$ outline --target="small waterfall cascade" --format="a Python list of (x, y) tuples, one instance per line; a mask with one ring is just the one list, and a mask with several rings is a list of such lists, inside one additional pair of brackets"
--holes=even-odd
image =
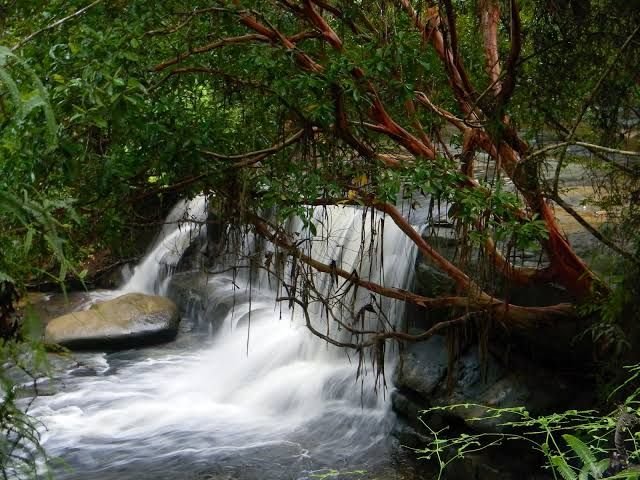
[[(291, 219), (287, 227), (288, 233), (297, 239), (296, 243), (301, 253), (326, 265), (332, 266), (386, 287), (396, 287), (405, 288), (412, 283), (417, 250), (411, 241), (393, 222), (372, 210), (350, 206), (314, 207), (311, 221), (306, 227), (299, 218)], [(330, 317), (340, 318), (346, 323), (352, 323), (357, 316), (365, 330), (387, 329), (392, 326), (399, 327), (404, 315), (405, 303), (370, 293), (363, 288), (351, 287), (348, 279), (325, 273), (319, 273), (300, 262), (296, 265), (290, 260), (279, 268), (285, 278), (284, 282), (289, 288), (278, 287), (279, 296), (293, 290), (299, 293), (309, 288), (308, 283), (324, 301), (317, 301), (309, 307), (313, 326), (339, 340), (349, 341), (346, 330), (327, 317), (328, 309), (332, 311)], [(275, 280), (265, 271), (258, 275), (260, 288), (264, 291), (273, 286)], [(278, 249), (268, 243), (260, 254), (271, 259), (278, 257)], [(254, 241), (250, 245), (259, 245), (259, 241)]]
[(120, 290), (125, 293), (134, 292), (164, 295), (173, 270), (187, 249), (197, 237), (206, 233), (207, 203), (206, 195), (199, 195), (193, 199), (180, 201), (171, 211), (156, 239), (139, 265), (135, 267), (133, 274)]
[[(286, 284), (302, 286), (301, 277), (312, 273), (283, 259), (283, 282), (278, 282), (263, 269), (254, 276), (248, 267), (235, 272), (223, 265), (206, 275), (207, 319), (220, 325), (212, 334), (199, 335), (187, 327), (172, 344), (124, 352), (75, 355), (80, 367), (71, 368), (58, 377), (59, 389), (54, 395), (36, 398), (32, 411), (44, 424), (43, 443), (51, 455), (61, 457), (70, 468), (60, 470), (55, 478), (108, 480), (125, 478), (148, 479), (202, 478), (274, 480), (283, 478), (310, 479), (331, 469), (377, 469), (389, 459), (389, 432), (393, 423), (388, 394), (378, 390), (374, 374), (358, 376), (358, 365), (345, 350), (328, 344), (308, 331), (300, 308), (289, 310), (287, 302), (276, 302)], [(405, 286), (411, 279), (416, 253), (406, 236), (389, 220), (361, 208), (334, 206), (314, 209), (312, 228), (295, 219), (289, 222), (288, 231), (297, 236), (299, 248), (307, 255), (387, 286)], [(194, 234), (197, 222), (164, 230), (122, 290), (127, 291), (162, 292), (159, 261), (175, 266)], [(318, 274), (312, 279), (317, 290), (332, 300), (332, 314), (348, 323), (352, 314), (374, 300), (363, 288), (343, 294), (348, 282), (327, 274)], [(375, 313), (366, 313), (370, 327), (382, 322), (400, 323), (403, 306), (387, 299), (376, 299)], [(310, 305), (308, 311), (314, 327), (346, 341), (348, 337), (326, 314), (325, 305)], [(279, 252), (275, 246), (253, 239), (247, 242), (249, 257), (274, 258)], [(199, 197), (176, 208), (176, 219), (187, 209), (199, 222), (206, 213), (206, 200)], [(184, 317), (183, 326), (192, 320)]]

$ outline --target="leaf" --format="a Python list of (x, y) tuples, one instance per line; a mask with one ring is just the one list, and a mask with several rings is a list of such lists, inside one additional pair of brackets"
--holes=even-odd
[(563, 478), (565, 480), (578, 480), (577, 476), (571, 467), (567, 463), (563, 456), (551, 456), (550, 460), (553, 466)]
[[(596, 465), (598, 470), (598, 475), (594, 478), (598, 479), (602, 478), (602, 474), (608, 467), (610, 462), (608, 458), (599, 461)], [(579, 475), (579, 480), (589, 480), (594, 477), (589, 476), (591, 473), (588, 465), (585, 465), (582, 469)]]
[(24, 317), (22, 327), (21, 325), (21, 330), (24, 336), (27, 338), (34, 340), (41, 338), (43, 331), (43, 326), (38, 316), (31, 306), (28, 306), (27, 313)]
[(0, 271), (0, 283), (2, 282), (6, 282), (15, 284), (16, 283), (14, 279), (10, 276), (4, 272)]
[(32, 110), (38, 107), (44, 107), (44, 106), (46, 102), (38, 95), (36, 95), (31, 98), (28, 101), (24, 102), (24, 115), (28, 115)]
[(0, 66), (0, 79), (5, 85), (12, 99), (17, 112), (16, 116), (21, 120), (23, 116), (22, 101), (20, 92), (16, 83), (12, 77), (6, 69)]
[(587, 445), (578, 438), (569, 434), (561, 435), (565, 441), (582, 461), (583, 465), (587, 467), (595, 479), (599, 477), (600, 472), (597, 465), (597, 459), (591, 450), (588, 445)]
[(34, 229), (30, 228), (29, 228), (25, 236), (24, 243), (24, 253), (26, 254), (30, 251), (32, 244), (34, 233)]
[(43, 102), (42, 106), (43, 108), (47, 125), (51, 139), (52, 144), (56, 144), (57, 126), (54, 113), (48, 99), (48, 95), (46, 89), (37, 75), (29, 66), (22, 62), (21, 62), (31, 75), (32, 80)]
[[(48, 95), (46, 90), (40, 79), (33, 69), (24, 60), (12, 53), (10, 49), (0, 46), (0, 57), (3, 66), (6, 58), (12, 58), (28, 73), (42, 103), (38, 106), (42, 106), (45, 115), (46, 123), (51, 139), (51, 143), (55, 144), (57, 132), (57, 126), (53, 110), (48, 100)], [(18, 114), (18, 118), (22, 118), (24, 114), (23, 111), (23, 104), (21, 95), (17, 85), (10, 74), (4, 67), (0, 65), (0, 78), (5, 84), (14, 100)]]

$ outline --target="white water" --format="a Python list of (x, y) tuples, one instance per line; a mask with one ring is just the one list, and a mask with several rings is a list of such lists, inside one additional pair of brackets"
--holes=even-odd
[[(77, 354), (78, 362), (92, 368), (72, 369), (60, 375), (58, 394), (38, 398), (32, 411), (47, 427), (42, 440), (49, 453), (67, 461), (72, 470), (58, 472), (58, 478), (90, 479), (195, 478), (206, 472), (216, 478), (266, 479), (305, 478), (325, 468), (374, 468), (388, 456), (388, 435), (392, 421), (387, 394), (374, 392), (376, 379), (372, 373), (356, 380), (357, 359), (351, 362), (344, 350), (329, 346), (308, 331), (299, 312), (292, 316), (284, 305), (275, 305), (276, 292), (269, 288), (263, 276), (260, 287), (250, 286), (245, 278), (221, 274), (209, 276), (208, 289), (211, 304), (233, 304), (223, 319), (208, 319), (223, 323), (211, 339), (187, 332), (191, 319), (183, 319), (184, 330), (174, 343), (154, 348), (113, 354)], [(362, 276), (388, 285), (403, 286), (414, 265), (415, 251), (389, 219), (384, 226), (384, 269), (380, 264), (380, 245), (370, 250), (371, 217), (363, 217), (361, 209), (333, 207), (315, 210), (317, 236), (302, 244), (317, 258), (328, 262), (332, 260), (347, 271), (357, 268)], [(187, 246), (192, 227), (166, 229), (121, 291), (159, 292), (168, 281), (159, 281), (159, 259), (174, 266)], [(398, 323), (403, 308), (387, 301), (382, 304), (389, 320)], [(354, 305), (335, 312), (356, 311), (370, 299), (369, 292), (359, 291)], [(181, 206), (204, 216), (204, 199), (198, 198)], [(325, 291), (338, 288), (329, 277), (316, 281)], [(316, 328), (326, 329), (326, 319), (316, 315)], [(290, 228), (306, 238), (299, 222), (293, 222)], [(379, 217), (373, 227), (380, 233)], [(247, 313), (251, 309), (250, 330)]]
[(196, 237), (202, 233), (204, 229), (203, 223), (207, 216), (207, 201), (205, 195), (200, 195), (189, 201), (181, 201), (172, 209), (154, 243), (142, 261), (134, 270), (133, 274), (120, 291), (124, 293), (135, 292), (165, 294), (168, 281), (173, 270), (186, 250)]

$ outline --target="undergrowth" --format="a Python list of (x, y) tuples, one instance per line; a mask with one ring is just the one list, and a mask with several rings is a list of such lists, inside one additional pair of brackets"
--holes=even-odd
[[(520, 442), (538, 452), (544, 460), (543, 468), (550, 472), (555, 480), (624, 479), (640, 480), (640, 431), (634, 427), (640, 423), (640, 388), (633, 388), (631, 392), (616, 409), (605, 414), (600, 414), (594, 410), (572, 410), (540, 416), (532, 416), (524, 407), (496, 408), (473, 404), (462, 404), (431, 408), (422, 412), (423, 416), (435, 413), (450, 413), (458, 409), (481, 408), (484, 414), (468, 421), (472, 423), (490, 420), (497, 424), (499, 432), (462, 433), (452, 436), (447, 428), (436, 431), (423, 421), (431, 436), (431, 441), (423, 448), (417, 450), (420, 459), (435, 460), (439, 466), (438, 479), (442, 478), (446, 470), (452, 463), (463, 459), (467, 456), (494, 447), (503, 446), (511, 442)], [(628, 367), (628, 379), (611, 393), (610, 397), (617, 393), (637, 384), (640, 377), (640, 364)]]

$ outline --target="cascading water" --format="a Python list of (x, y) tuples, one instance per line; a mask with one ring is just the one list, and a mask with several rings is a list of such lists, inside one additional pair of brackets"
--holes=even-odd
[[(254, 479), (310, 478), (329, 469), (346, 470), (374, 470), (389, 462), (389, 433), (393, 420), (386, 394), (375, 392), (375, 375), (366, 375), (356, 380), (357, 362), (351, 362), (346, 351), (329, 345), (308, 332), (299, 309), (293, 314), (275, 301), (277, 290), (264, 275), (250, 284), (248, 275), (233, 276), (228, 272), (208, 275), (207, 288), (210, 301), (209, 320), (221, 324), (212, 337), (204, 339), (185, 328), (175, 342), (158, 347), (108, 354), (76, 354), (79, 366), (59, 374), (57, 394), (37, 399), (32, 411), (47, 427), (42, 440), (50, 455), (61, 458), (70, 468), (57, 471), (57, 478), (102, 480), (119, 479)], [(416, 252), (391, 221), (384, 225), (360, 209), (349, 207), (316, 208), (314, 225), (318, 233), (313, 237), (295, 220), (289, 228), (298, 233), (306, 252), (325, 262), (335, 262), (340, 267), (387, 285), (401, 286), (411, 273)], [(131, 291), (158, 292), (158, 259), (174, 265), (187, 247), (190, 228), (166, 229), (122, 290)], [(206, 210), (204, 199), (198, 198), (179, 207), (196, 212), (199, 220)], [(400, 304), (385, 302), (385, 316), (398, 321), (402, 313)], [(328, 274), (317, 282), (326, 291), (339, 288)], [(357, 310), (369, 297), (368, 292), (359, 292), (350, 307)], [(320, 309), (310, 314), (318, 326), (327, 326)], [(192, 320), (185, 318), (183, 326)]]
[(200, 195), (189, 201), (180, 201), (172, 210), (168, 216), (163, 227), (158, 235), (156, 240), (143, 260), (135, 269), (130, 279), (126, 282), (120, 291), (127, 292), (154, 293), (164, 294), (172, 270), (177, 264), (186, 250), (198, 235), (202, 234), (207, 214), (207, 201), (205, 195)]

